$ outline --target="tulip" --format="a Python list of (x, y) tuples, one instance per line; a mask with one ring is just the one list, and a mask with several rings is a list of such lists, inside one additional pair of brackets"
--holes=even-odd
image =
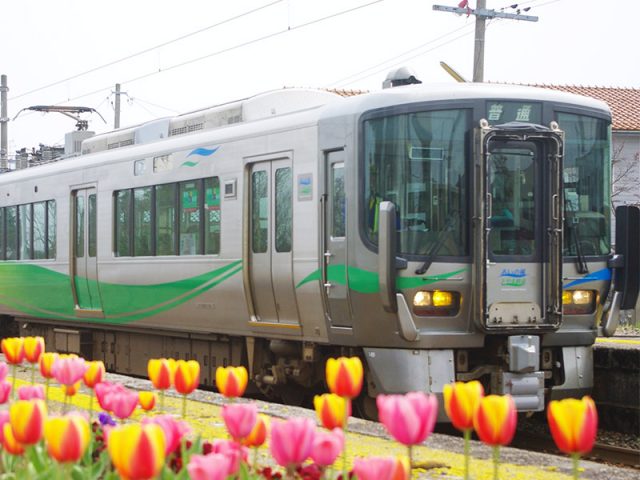
[(0, 347), (2, 351), (5, 356), (7, 362), (13, 365), (21, 364), (24, 359), (25, 352), (24, 351), (24, 339), (20, 337), (12, 337), (8, 338), (4, 338), (0, 343)]
[(357, 457), (354, 461), (353, 470), (359, 480), (409, 480), (410, 477), (408, 461), (404, 458), (378, 457), (369, 457), (365, 459)]
[(222, 417), (229, 433), (234, 440), (238, 442), (242, 439), (250, 434), (256, 424), (257, 418), (257, 408), (255, 404), (245, 403), (224, 405), (222, 409)]
[(360, 358), (356, 357), (346, 358), (348, 357), (341, 357), (337, 359), (329, 358), (326, 364), (326, 381), (331, 392), (340, 396), (352, 399), (358, 396), (361, 392), (363, 381), (363, 366)]
[(23, 385), (18, 390), (18, 396), (19, 400), (26, 400), (39, 399), (44, 400), (45, 398), (43, 387), (39, 385), (35, 385), (31, 386)]
[(84, 454), (89, 444), (91, 437), (89, 423), (85, 417), (77, 413), (68, 415), (61, 417), (54, 417), (50, 418), (46, 421), (44, 434), (49, 455), (54, 458), (59, 463), (77, 462)]
[(408, 452), (410, 467), (412, 459), (412, 446), (423, 442), (433, 432), (438, 412), (438, 405), (435, 395), (418, 392), (410, 392), (404, 395), (378, 395), (377, 400), (377, 405), (379, 412), (379, 418), (391, 435), (399, 442), (409, 447)]
[(469, 476), (469, 448), (473, 424), (474, 415), (481, 399), (484, 395), (484, 389), (481, 383), (476, 380), (468, 382), (457, 382), (445, 385), (443, 392), (445, 410), (453, 425), (457, 429), (463, 431), (464, 441), (465, 471), (463, 479), (468, 480)]
[(186, 422), (176, 420), (175, 418), (170, 415), (159, 415), (142, 419), (142, 424), (155, 424), (161, 427), (164, 433), (165, 443), (165, 452), (167, 456), (177, 450), (183, 438), (190, 430), (190, 428)]
[(190, 480), (225, 480), (229, 476), (228, 471), (233, 460), (223, 454), (210, 453), (206, 455), (192, 455), (189, 463), (187, 466)]
[(311, 453), (311, 457), (314, 462), (321, 467), (326, 467), (332, 465), (344, 447), (344, 433), (339, 427), (328, 432), (320, 431), (316, 432)]
[(248, 458), (248, 449), (235, 441), (218, 439), (213, 441), (211, 445), (211, 453), (224, 455), (231, 460), (227, 474), (229, 476), (234, 476), (239, 472), (241, 461), (247, 462)]
[(571, 398), (550, 402), (547, 411), (547, 417), (553, 439), (560, 450), (572, 456), (574, 478), (578, 478), (578, 467), (579, 457), (589, 452), (593, 447), (596, 438), (598, 421), (598, 415), (594, 401), (588, 395), (579, 400)]
[(474, 427), (481, 441), (493, 447), (493, 451), (494, 479), (497, 480), (498, 476), (499, 458), (499, 445), (506, 445), (510, 443), (514, 435), (517, 422), (517, 413), (514, 400), (510, 395), (499, 396), (497, 395), (490, 395), (482, 398), (476, 411), (474, 417)]
[(0, 404), (3, 404), (7, 402), (12, 391), (12, 384), (7, 381), (4, 381), (0, 382)]
[(6, 362), (0, 361), (0, 382), (1, 382), (5, 381), (7, 376), (9, 372), (9, 367)]
[(132, 480), (143, 480), (150, 479), (158, 475), (164, 464), (165, 456), (165, 441), (162, 428), (154, 424), (128, 424), (115, 427), (108, 434), (107, 447), (112, 463), (121, 477)]
[(41, 356), (45, 349), (45, 345), (44, 338), (39, 336), (34, 337), (24, 337), (24, 352), (25, 358), (29, 363), (33, 364), (38, 363)]
[(83, 375), (83, 379), (84, 383), (88, 388), (93, 389), (97, 383), (102, 382), (105, 375), (106, 371), (103, 361), (89, 361), (91, 362), (86, 362), (87, 368)]
[(59, 357), (58, 353), (52, 352), (45, 352), (40, 356), (39, 365), (41, 374), (46, 380), (54, 378), (52, 371), (52, 367), (55, 362)]
[(3, 429), (2, 438), (2, 445), (5, 451), (13, 455), (22, 455), (25, 450), (25, 446), (16, 440), (16, 439), (11, 426), (10, 423), (5, 423), (2, 428)]
[(194, 360), (184, 361), (186, 360), (178, 360), (176, 363), (175, 378), (175, 390), (183, 395), (182, 410), (182, 417), (186, 419), (186, 406), (187, 408), (186, 396), (192, 392), (198, 387), (200, 378), (200, 366), (198, 362)]
[(129, 418), (137, 406), (138, 404), (138, 393), (124, 388), (122, 390), (114, 391), (109, 394), (110, 397), (107, 401), (111, 411), (116, 417), (122, 420)]
[(72, 385), (62, 385), (62, 388), (64, 392), (66, 397), (72, 397), (77, 394), (79, 390), (81, 385), (81, 381), (79, 381)]
[(139, 399), (139, 403), (142, 409), (146, 411), (150, 411), (154, 408), (156, 400), (156, 396), (154, 392), (142, 391), (138, 393)]
[(248, 382), (248, 374), (246, 368), (242, 366), (238, 367), (229, 366), (227, 367), (218, 367), (216, 370), (216, 375), (215, 379), (217, 388), (222, 395), (228, 398), (232, 398), (241, 397), (245, 392)]
[(164, 404), (165, 390), (169, 389), (174, 384), (176, 364), (174, 359), (159, 358), (161, 359), (150, 359), (148, 362), (148, 376), (154, 388), (160, 391), (160, 411), (164, 412)]
[(84, 359), (74, 356), (59, 356), (54, 362), (51, 371), (55, 379), (60, 383), (64, 385), (73, 385), (83, 379), (83, 378), (88, 366)]
[(337, 428), (344, 428), (347, 420), (351, 413), (351, 403), (350, 399), (335, 394), (329, 393), (330, 394), (316, 395), (314, 398), (314, 405), (317, 416), (321, 424), (326, 428), (330, 430)]
[(285, 421), (274, 421), (272, 426), (271, 433), (270, 450), (273, 457), (278, 464), (286, 468), (289, 475), (292, 475), (296, 467), (304, 462), (310, 455), (312, 451), (315, 434), (315, 428), (314, 423), (311, 419), (305, 418), (293, 418)]
[(256, 422), (251, 432), (241, 440), (242, 445), (249, 447), (259, 447), (263, 445), (266, 440), (268, 429), (268, 424), (269, 422), (268, 417), (262, 414), (257, 414)]
[(8, 423), (10, 427), (10, 415), (8, 410), (1, 410), (0, 413), (0, 445), (1, 445), (3, 441), (4, 429), (4, 425)]
[(43, 436), (44, 424), (47, 414), (47, 410), (44, 401), (37, 399), (35, 400), (19, 400), (13, 403), (10, 407), (10, 423), (13, 434), (17, 442), (26, 445), (32, 445), (41, 440)]

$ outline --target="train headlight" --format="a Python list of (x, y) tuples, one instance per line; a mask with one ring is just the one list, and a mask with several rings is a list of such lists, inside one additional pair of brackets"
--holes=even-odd
[(594, 312), (596, 302), (597, 292), (590, 290), (565, 290), (562, 295), (563, 311), (566, 314), (588, 314)]
[(413, 311), (418, 315), (427, 316), (452, 316), (458, 313), (460, 301), (460, 297), (458, 292), (454, 292), (438, 290), (432, 291), (419, 291), (414, 295), (413, 302)]

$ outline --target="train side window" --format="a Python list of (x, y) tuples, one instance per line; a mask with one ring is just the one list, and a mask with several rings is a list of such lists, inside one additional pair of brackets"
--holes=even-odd
[(200, 207), (202, 204), (201, 185), (201, 181), (189, 181), (180, 183), (180, 255), (195, 255), (201, 253), (201, 222)]
[(18, 256), (17, 255), (18, 251), (17, 244), (17, 207), (14, 206), (10, 207), (5, 207), (6, 241), (6, 260), (17, 260)]
[(84, 257), (85, 246), (84, 245), (84, 230), (85, 226), (84, 221), (85, 217), (84, 210), (85, 207), (84, 202), (84, 196), (76, 196), (75, 199), (76, 225), (76, 233), (75, 256), (76, 258), (80, 258)]
[(134, 247), (133, 256), (148, 256), (152, 254), (151, 233), (152, 235), (151, 222), (152, 215), (151, 212), (151, 186), (133, 189), (133, 205), (134, 227), (133, 231), (134, 239)]
[(33, 203), (33, 243), (34, 259), (46, 259), (46, 202)]
[(205, 223), (205, 254), (218, 254), (220, 250), (221, 216), (221, 199), (220, 182), (218, 177), (204, 179), (205, 196), (204, 199), (204, 207), (205, 213), (204, 217)]
[(115, 239), (116, 239), (115, 250), (116, 256), (131, 256), (131, 244), (130, 240), (131, 236), (130, 228), (131, 210), (131, 190), (123, 190), (116, 192)]
[(155, 219), (156, 255), (176, 255), (176, 184), (164, 184), (155, 187), (156, 196), (155, 197)]
[(92, 194), (88, 196), (88, 256), (93, 258), (97, 256), (97, 198), (96, 194)]
[(19, 258), (25, 260), (32, 259), (32, 217), (31, 204), (20, 205), (18, 210), (19, 220), (19, 231), (20, 251)]
[(275, 177), (275, 246), (277, 252), (290, 252), (292, 247), (292, 175), (290, 167), (276, 169)]
[(47, 258), (51, 259), (55, 258), (56, 252), (56, 202), (52, 200), (47, 202), (47, 220), (46, 218), (47, 226)]
[(263, 170), (261, 171), (256, 171), (252, 173), (252, 202), (251, 204), (252, 216), (251, 220), (252, 224), (252, 249), (253, 253), (263, 253), (267, 252), (268, 242), (268, 214), (269, 210), (268, 199), (268, 183), (267, 172)]

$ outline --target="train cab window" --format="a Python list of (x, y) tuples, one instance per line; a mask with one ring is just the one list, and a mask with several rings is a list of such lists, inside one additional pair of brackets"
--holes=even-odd
[(47, 258), (51, 259), (55, 258), (56, 252), (56, 205), (55, 201), (51, 200), (52, 201), (47, 201), (47, 217), (46, 221), (47, 237)]
[(221, 216), (221, 197), (220, 182), (218, 177), (208, 178), (204, 180), (204, 186), (205, 190), (204, 203), (205, 237), (205, 254), (218, 254), (220, 250)]
[(43, 259), (47, 258), (46, 241), (47, 230), (46, 229), (46, 215), (47, 213), (46, 202), (33, 203), (33, 243), (34, 259)]
[(252, 172), (252, 192), (251, 207), (252, 237), (252, 249), (253, 253), (263, 253), (267, 252), (268, 244), (268, 215), (269, 211), (268, 196), (268, 179), (266, 170)]
[(18, 260), (17, 227), (17, 207), (13, 206), (5, 208), (6, 241), (6, 260)]
[(201, 233), (201, 191), (202, 189), (200, 181), (180, 182), (180, 255), (194, 255), (200, 253)]
[(292, 175), (290, 167), (276, 169), (275, 177), (275, 246), (277, 252), (290, 252), (292, 247)]
[(155, 187), (155, 220), (156, 252), (157, 255), (176, 255), (176, 249), (176, 184), (166, 184), (164, 185), (159, 185)]
[(20, 249), (19, 258), (25, 260), (32, 259), (32, 248), (31, 250), (32, 242), (32, 217), (31, 204), (19, 206), (18, 213), (19, 217), (19, 233)]
[(85, 209), (84, 198), (83, 196), (75, 196), (76, 228), (76, 237), (75, 254), (77, 258), (83, 257), (85, 249), (84, 246), (84, 231), (85, 225), (84, 221), (85, 217), (84, 210)]
[(131, 190), (123, 190), (117, 192), (115, 201), (116, 205), (115, 224), (115, 250), (116, 256), (131, 256), (130, 230), (131, 208)]
[(133, 254), (136, 256), (148, 256), (152, 254), (151, 233), (152, 232), (151, 225), (151, 197), (152, 187), (144, 187), (142, 188), (137, 188), (133, 190), (133, 213), (134, 223), (133, 227), (134, 243), (134, 249)]

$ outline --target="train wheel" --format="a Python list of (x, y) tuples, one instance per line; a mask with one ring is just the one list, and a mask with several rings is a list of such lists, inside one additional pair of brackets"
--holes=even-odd
[(378, 421), (378, 410), (376, 404), (376, 399), (366, 394), (364, 391), (360, 396), (355, 399), (353, 405), (355, 412), (353, 413), (364, 419), (375, 421)]

